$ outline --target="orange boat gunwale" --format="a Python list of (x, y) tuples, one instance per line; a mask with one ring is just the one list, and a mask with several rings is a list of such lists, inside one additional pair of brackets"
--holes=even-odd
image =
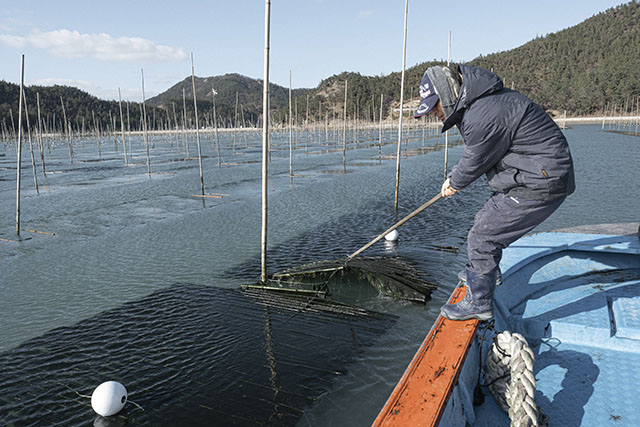
[[(478, 320), (452, 321), (439, 316), (374, 422), (373, 427), (392, 426), (437, 426), (446, 407), (449, 398), (457, 382), (462, 366), (472, 344), (479, 324)], [(466, 287), (457, 287), (448, 301), (453, 304), (463, 299), (466, 292)]]

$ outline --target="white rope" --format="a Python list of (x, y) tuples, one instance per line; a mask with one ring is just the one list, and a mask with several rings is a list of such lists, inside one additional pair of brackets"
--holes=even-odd
[(486, 362), (487, 373), (485, 381), (499, 406), (510, 415), (511, 427), (520, 426), (540, 426), (539, 417), (539, 409), (535, 402), (535, 396), (536, 384), (533, 372), (535, 357), (526, 340), (522, 335), (516, 333), (512, 334), (508, 331), (504, 331), (496, 336), (489, 352)]

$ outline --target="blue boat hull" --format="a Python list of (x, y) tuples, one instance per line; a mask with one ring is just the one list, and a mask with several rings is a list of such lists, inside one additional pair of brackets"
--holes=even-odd
[[(564, 232), (535, 234), (521, 239), (506, 249), (502, 260), (503, 284), (497, 288), (495, 296), (495, 330), (517, 332), (525, 336), (535, 354), (536, 402), (547, 417), (551, 426), (636, 426), (640, 425), (640, 393), (636, 390), (640, 380), (640, 270), (640, 242), (636, 233), (624, 235)], [(474, 391), (478, 382), (483, 383), (484, 377), (482, 371), (493, 331), (480, 329), (461, 369), (458, 383), (450, 397), (440, 422), (441, 426), (473, 425), (484, 426), (509, 426), (509, 418), (497, 405), (485, 387), (481, 388), (485, 396), (484, 402), (479, 405), (477, 392), (474, 405)]]

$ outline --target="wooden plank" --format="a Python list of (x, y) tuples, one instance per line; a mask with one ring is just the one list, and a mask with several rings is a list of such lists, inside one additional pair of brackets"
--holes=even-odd
[(208, 198), (215, 198), (219, 199), (223, 197), (224, 196), (216, 195), (206, 195), (192, 194), (193, 197)]
[[(437, 426), (447, 404), (448, 399), (457, 382), (459, 374), (478, 327), (478, 320), (460, 321), (452, 321), (439, 316), (435, 323), (373, 424), (374, 427), (389, 426)], [(454, 303), (463, 299), (466, 292), (465, 286), (454, 289), (449, 302)]]

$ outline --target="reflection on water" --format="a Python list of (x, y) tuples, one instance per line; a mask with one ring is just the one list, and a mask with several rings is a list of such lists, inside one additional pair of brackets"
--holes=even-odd
[[(203, 137), (205, 192), (225, 195), (218, 199), (191, 197), (200, 192), (198, 160), (188, 160), (173, 136), (152, 136), (151, 177), (147, 173), (142, 139), (134, 137), (135, 165), (126, 166), (121, 153), (114, 153), (111, 144), (103, 147), (103, 160), (99, 162), (95, 142), (81, 140), (74, 148), (74, 163), (70, 165), (65, 141), (46, 149), (48, 176), (39, 175), (40, 195), (36, 196), (29, 161), (23, 162), (22, 228), (56, 234), (51, 235), (22, 231), (22, 242), (15, 242), (15, 147), (0, 143), (0, 192), (0, 272), (0, 355), (9, 367), (38, 345), (48, 346), (66, 330), (66, 344), (45, 362), (62, 367), (60, 376), (72, 380), (74, 369), (65, 358), (82, 359), (73, 349), (83, 347), (73, 340), (81, 326), (114, 312), (126, 313), (128, 305), (152, 301), (158, 291), (172, 302), (175, 283), (187, 283), (195, 289), (237, 288), (242, 284), (258, 282), (260, 274), (260, 154), (258, 133), (249, 133), (234, 147), (231, 133), (220, 137), (221, 167), (211, 137)], [(378, 132), (371, 130), (369, 143), (347, 143), (346, 162), (343, 166), (341, 132), (305, 145), (304, 135), (299, 137), (292, 164), (295, 177), (289, 177), (288, 134), (275, 134), (269, 181), (269, 245), (268, 268), (271, 273), (311, 261), (345, 257), (439, 192), (443, 173), (442, 139), (417, 131), (403, 149), (398, 213), (393, 211), (396, 145), (392, 143), (377, 145)], [(369, 425), (424, 337), (451, 290), (466, 259), (465, 238), (475, 213), (490, 193), (483, 179), (450, 199), (440, 201), (402, 227), (396, 245), (379, 242), (366, 255), (394, 254), (407, 259), (441, 286), (426, 305), (416, 305), (370, 294), (366, 291), (346, 292), (352, 301), (371, 310), (397, 315), (397, 321), (369, 347), (338, 363), (341, 374), (297, 416), (301, 425)], [(640, 187), (628, 184), (623, 191), (611, 191), (611, 182), (631, 183), (638, 182), (638, 138), (599, 131), (599, 126), (578, 126), (566, 131), (576, 165), (577, 190), (539, 230), (597, 222), (637, 221)], [(67, 383), (84, 393), (106, 378), (111, 363), (126, 375), (132, 399), (145, 407), (159, 395), (163, 419), (177, 419), (210, 411), (185, 403), (194, 398), (191, 389), (207, 394), (210, 382), (198, 374), (181, 377), (179, 405), (171, 405), (167, 384), (177, 372), (162, 368), (162, 343), (148, 343), (145, 352), (135, 350), (137, 372), (128, 371), (122, 358), (112, 358), (113, 351), (103, 353), (99, 363), (86, 359), (81, 368), (100, 377)], [(50, 406), (76, 408), (68, 413), (74, 423), (89, 423), (93, 418), (89, 407), (72, 392), (49, 380), (38, 385), (55, 391)], [(207, 324), (198, 322), (182, 339), (175, 328), (167, 342), (182, 342), (175, 354), (211, 354), (225, 349), (197, 347)], [(135, 344), (115, 333), (104, 338), (94, 334), (94, 346), (125, 352)], [(163, 320), (151, 305), (142, 318), (151, 336)], [(272, 319), (245, 334), (276, 335), (276, 322)], [(126, 423), (154, 425), (134, 410), (127, 413)], [(46, 409), (22, 407), (11, 399), (17, 413), (33, 414)], [(449, 153), (450, 166), (458, 159), (463, 148), (457, 145)], [(233, 292), (218, 294), (218, 300), (236, 301)], [(31, 364), (28, 378), (45, 374)], [(393, 134), (384, 136), (387, 141), (398, 140)], [(244, 351), (251, 355), (256, 349), (249, 346)], [(359, 140), (365, 141), (366, 132), (360, 131)], [(159, 359), (158, 371), (149, 371)], [(8, 402), (3, 390), (0, 400)], [(264, 381), (273, 381), (269, 372)]]
[(130, 404), (117, 416), (106, 419), (97, 416), (100, 425), (118, 425), (118, 421), (136, 425), (254, 425), (266, 423), (272, 425), (294, 425), (302, 413), (316, 401), (332, 380), (344, 374), (345, 365), (362, 351), (394, 321), (392, 317), (365, 313), (344, 315), (326, 312), (297, 312), (284, 306), (303, 307), (304, 301), (280, 299), (280, 305), (266, 304), (259, 298), (238, 291), (207, 286), (176, 285), (68, 327), (58, 328), (0, 355), (0, 421), (25, 425), (86, 425), (94, 416), (89, 400), (79, 395), (89, 395), (98, 384), (107, 379), (119, 381), (128, 389), (130, 398), (145, 410)]

